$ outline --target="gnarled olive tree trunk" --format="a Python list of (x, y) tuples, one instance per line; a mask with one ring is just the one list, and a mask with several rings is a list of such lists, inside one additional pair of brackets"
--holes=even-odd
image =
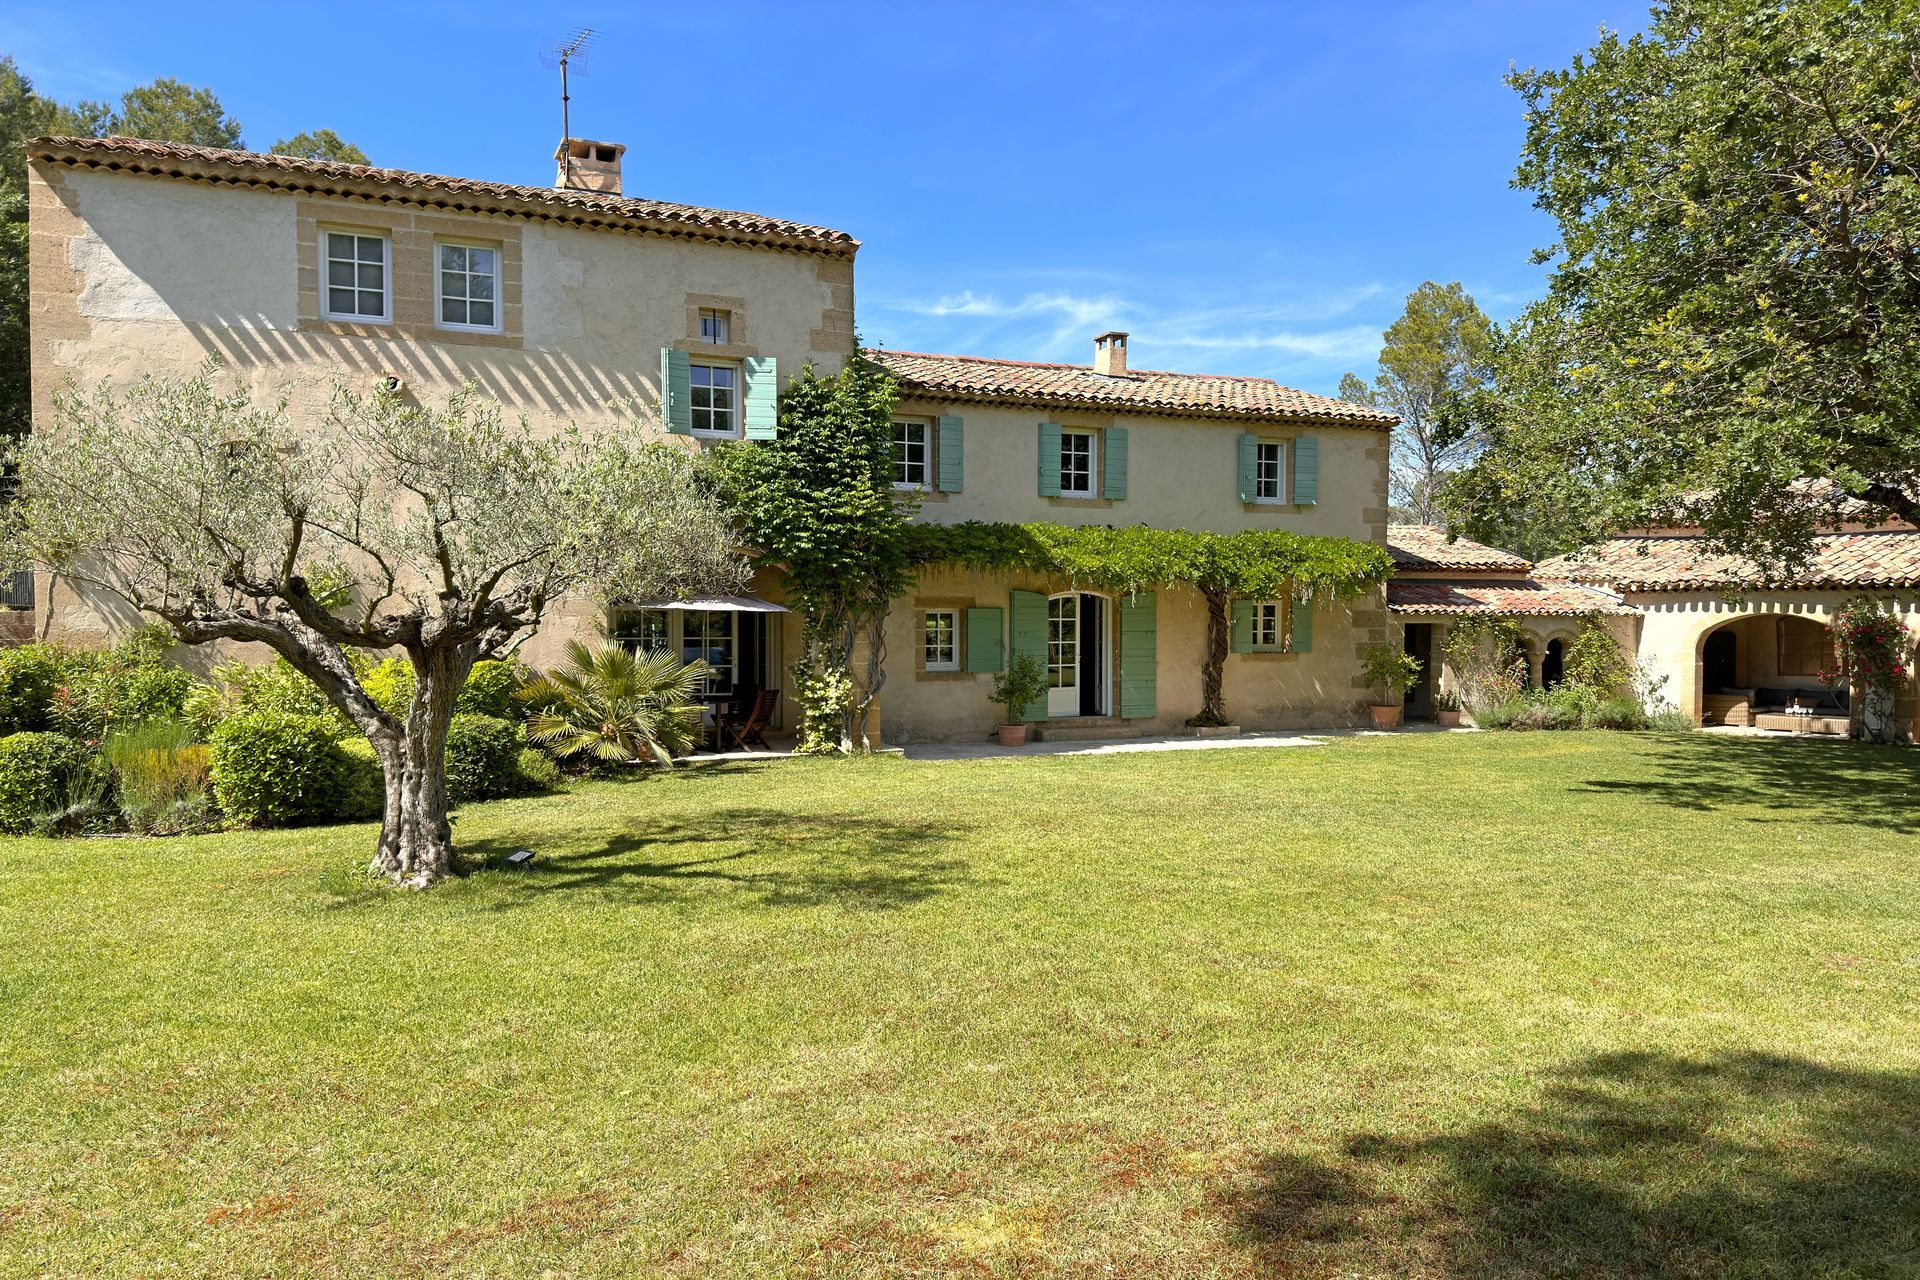
[(1207, 647), (1203, 670), (1203, 695), (1201, 717), (1209, 723), (1222, 724), (1228, 723), (1224, 703), (1223, 680), (1224, 665), (1230, 646), (1229, 598), (1225, 592), (1201, 587), (1206, 604), (1208, 624)]
[(383, 823), (371, 870), (405, 884), (423, 888), (457, 870), (448, 811), (449, 805), (446, 778), (446, 744), (457, 697), (475, 661), (468, 644), (447, 649), (428, 649), (408, 654), (414, 670), (413, 692), (403, 720), (395, 721), (398, 733), (379, 723), (368, 734), (380, 760), (385, 784)]

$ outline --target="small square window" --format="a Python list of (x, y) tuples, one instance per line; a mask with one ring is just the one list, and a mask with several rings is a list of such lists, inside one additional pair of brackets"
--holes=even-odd
[(1061, 436), (1060, 490), (1062, 495), (1088, 497), (1095, 495), (1094, 470), (1095, 445), (1093, 432), (1084, 431), (1062, 431)]
[(1278, 649), (1283, 647), (1283, 629), (1284, 609), (1280, 602), (1268, 601), (1255, 603), (1252, 610), (1252, 646), (1257, 649)]
[(896, 489), (919, 489), (927, 486), (930, 469), (929, 424), (922, 421), (901, 421), (893, 422), (893, 484)]
[(1256, 448), (1255, 469), (1255, 500), (1264, 503), (1282, 503), (1286, 501), (1285, 482), (1285, 443), (1280, 441), (1259, 441)]
[(390, 318), (388, 283), (389, 242), (386, 236), (347, 232), (328, 231), (322, 234), (324, 251), (322, 301), (323, 314), (329, 318), (384, 321)]
[(689, 369), (692, 420), (691, 427), (695, 435), (734, 436), (738, 434), (737, 370), (734, 366), (691, 363)]
[(959, 669), (958, 610), (931, 610), (924, 613), (923, 628), (923, 669), (930, 671), (955, 671)]
[(730, 342), (731, 314), (728, 310), (701, 308), (698, 313), (700, 342), (712, 345), (725, 345)]
[(440, 325), (451, 328), (497, 330), (500, 326), (499, 298), (500, 250), (494, 246), (442, 243), (437, 246), (438, 261), (437, 286)]

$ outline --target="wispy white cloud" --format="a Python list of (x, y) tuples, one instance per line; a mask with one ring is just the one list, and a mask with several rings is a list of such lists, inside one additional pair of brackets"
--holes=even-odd
[(1016, 301), (1004, 301), (992, 293), (980, 294), (967, 290), (955, 295), (943, 296), (932, 302), (908, 302), (897, 304), (898, 308), (916, 314), (939, 317), (976, 317), (996, 319), (1014, 319), (1024, 317), (1058, 317), (1074, 324), (1092, 323), (1124, 314), (1134, 309), (1127, 302), (1113, 295), (1083, 297), (1065, 292), (1030, 292)]

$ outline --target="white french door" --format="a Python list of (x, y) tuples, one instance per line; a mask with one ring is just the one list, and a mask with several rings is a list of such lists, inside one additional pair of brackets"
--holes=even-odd
[(1079, 716), (1081, 705), (1079, 678), (1080, 654), (1079, 595), (1064, 595), (1050, 598), (1048, 602), (1048, 678), (1047, 713), (1049, 717)]

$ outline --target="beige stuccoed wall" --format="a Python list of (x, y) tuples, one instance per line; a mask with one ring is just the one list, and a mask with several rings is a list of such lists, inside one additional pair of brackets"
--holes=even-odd
[[(36, 422), (49, 421), (53, 391), (64, 383), (129, 382), (145, 374), (188, 374), (217, 357), (230, 378), (263, 399), (287, 398), (295, 416), (322, 414), (337, 378), (361, 390), (387, 374), (403, 378), (407, 395), (431, 402), (468, 383), (539, 424), (627, 422), (656, 431), (661, 346), (697, 347), (697, 307), (722, 305), (735, 313), (732, 345), (699, 349), (726, 358), (776, 355), (783, 376), (810, 362), (827, 373), (838, 369), (852, 349), (853, 263), (848, 259), (553, 226), (502, 216), (466, 215), (214, 187), (176, 180), (95, 173), (36, 163), (31, 180), (32, 359)], [(328, 225), (378, 229), (393, 235), (394, 325), (346, 324), (318, 319), (315, 297), (317, 230)], [(501, 244), (503, 333), (473, 334), (436, 330), (431, 323), (431, 246), (438, 236)], [(127, 609), (41, 576), (42, 631), (79, 643), (101, 643), (130, 621)], [(546, 661), (593, 612), (578, 602), (564, 602), (527, 652)]]
[[(965, 740), (988, 736), (1003, 714), (991, 701), (992, 673), (924, 672), (920, 658), (920, 617), (925, 608), (998, 607), (1007, 622), (1011, 590), (1028, 590), (1050, 595), (1075, 589), (1070, 583), (1029, 574), (1003, 575), (939, 568), (923, 573), (917, 586), (895, 604), (887, 622), (888, 678), (881, 697), (888, 741)], [(1366, 720), (1364, 693), (1355, 686), (1356, 644), (1384, 624), (1378, 593), (1346, 605), (1316, 604), (1312, 652), (1301, 654), (1229, 654), (1224, 671), (1224, 692), (1230, 717), (1248, 730), (1354, 725)], [(1180, 733), (1187, 718), (1199, 711), (1207, 626), (1204, 605), (1198, 594), (1186, 588), (1161, 588), (1157, 593), (1157, 715), (1117, 723), (1128, 734)], [(1117, 689), (1110, 691), (1110, 705), (1117, 705)]]
[[(923, 401), (907, 398), (898, 407), (899, 416), (931, 418), (954, 413), (964, 418), (964, 487), (961, 493), (924, 495), (919, 519), (940, 524), (969, 520), (1154, 526), (1226, 532), (1267, 528), (1385, 542), (1386, 432), (1303, 424), (1243, 423), (1235, 421)], [(1038, 426), (1045, 421), (1082, 429), (1127, 428), (1129, 449), (1128, 494), (1120, 500), (1041, 497), (1038, 491)], [(1239, 500), (1238, 439), (1245, 432), (1276, 440), (1311, 434), (1318, 440), (1319, 501), (1305, 506), (1244, 504)]]
[[(1668, 679), (1664, 691), (1666, 698), (1691, 715), (1699, 716), (1702, 672), (1702, 647), (1707, 634), (1736, 619), (1793, 615), (1828, 624), (1835, 609), (1862, 593), (1858, 591), (1794, 591), (1751, 594), (1733, 601), (1716, 592), (1664, 593), (1628, 593), (1626, 603), (1642, 611), (1638, 659)], [(1909, 593), (1874, 593), (1897, 601), (1899, 615), (1912, 636), (1920, 637), (1920, 595)], [(1912, 681), (1896, 702), (1896, 718), (1912, 732), (1920, 702), (1920, 691)]]

